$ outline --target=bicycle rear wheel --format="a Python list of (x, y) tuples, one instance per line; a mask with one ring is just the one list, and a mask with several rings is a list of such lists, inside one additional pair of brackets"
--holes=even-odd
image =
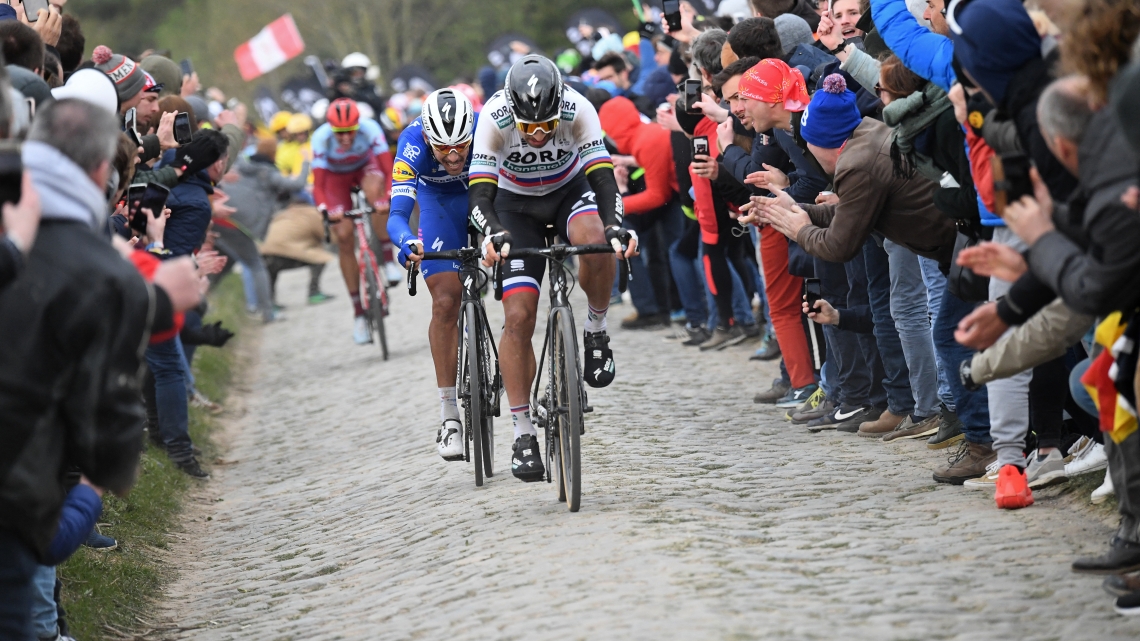
[(477, 312), (473, 303), (469, 303), (464, 306), (464, 323), (462, 335), (466, 341), (465, 348), (467, 358), (466, 371), (468, 397), (466, 402), (468, 423), (465, 427), (471, 433), (473, 440), (473, 459), (475, 471), (475, 483), (477, 487), (482, 487), (484, 479), (485, 461), (490, 456), (485, 450), (489, 445), (486, 440), (485, 419), (483, 415), (483, 401), (484, 387), (480, 360), (479, 329)]
[(580, 507), (582, 489), (580, 447), (580, 437), (583, 418), (581, 399), (581, 373), (578, 368), (576, 340), (574, 326), (568, 309), (560, 309), (555, 312), (557, 324), (551, 335), (551, 383), (554, 411), (550, 418), (556, 430), (558, 473), (560, 477), (559, 497), (566, 502), (570, 512), (577, 512)]
[(480, 304), (474, 302), (470, 305), (475, 310), (477, 319), (475, 329), (479, 351), (481, 390), (483, 394), (481, 408), (483, 416), (480, 424), (482, 431), (482, 462), (484, 469), (484, 475), (489, 478), (494, 474), (493, 464), (494, 454), (494, 415), (495, 377), (493, 370), (492, 350), (484, 312)]
[(380, 286), (374, 263), (366, 266), (367, 295), (369, 308), (368, 313), (373, 336), (381, 350), (383, 360), (388, 360), (389, 354), (384, 324), (384, 309), (381, 301)]

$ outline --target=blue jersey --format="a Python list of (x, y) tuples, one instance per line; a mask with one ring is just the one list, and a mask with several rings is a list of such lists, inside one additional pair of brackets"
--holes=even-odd
[(350, 173), (362, 168), (372, 159), (388, 151), (388, 145), (382, 129), (378, 123), (372, 119), (360, 118), (359, 129), (351, 146), (346, 149), (340, 149), (331, 127), (327, 122), (316, 129), (311, 139), (311, 145), (313, 157), (311, 168), (328, 170), (334, 173)]
[[(388, 223), (388, 231), (393, 243), (403, 251), (408, 240), (419, 238), (425, 243), (425, 251), (450, 250), (466, 246), (467, 206), (467, 181), (471, 160), (470, 151), (463, 172), (455, 176), (450, 176), (436, 159), (424, 137), (421, 119), (416, 117), (401, 134), (397, 144), (392, 173), (391, 211)], [(420, 228), (416, 234), (410, 229), (409, 220), (416, 202), (420, 204)], [(426, 263), (422, 268), (426, 277), (430, 271), (451, 271), (440, 264), (433, 270)]]

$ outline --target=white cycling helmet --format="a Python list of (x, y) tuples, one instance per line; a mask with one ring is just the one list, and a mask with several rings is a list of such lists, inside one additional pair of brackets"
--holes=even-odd
[(436, 146), (454, 146), (463, 144), (471, 140), (473, 134), (474, 112), (472, 105), (468, 98), (460, 92), (449, 88), (433, 91), (423, 102), (421, 122), (429, 144)]
[(341, 62), (341, 67), (347, 69), (356, 67), (368, 69), (372, 64), (367, 55), (356, 51), (345, 56)]

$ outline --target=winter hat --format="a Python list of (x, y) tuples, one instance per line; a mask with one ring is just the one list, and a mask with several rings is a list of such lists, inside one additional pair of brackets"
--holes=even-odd
[(104, 45), (96, 46), (91, 58), (98, 69), (108, 75), (115, 84), (121, 104), (133, 98), (145, 88), (148, 83), (146, 73), (131, 59), (119, 54), (114, 54), (110, 48)]
[(814, 37), (810, 25), (800, 16), (790, 13), (779, 15), (774, 21), (785, 55), (789, 54), (798, 44), (810, 44), (814, 42)]
[(39, 74), (17, 65), (7, 65), (10, 85), (26, 97), (34, 99), (37, 110), (44, 107), (53, 100), (51, 89)]
[(802, 111), (810, 100), (802, 73), (797, 69), (792, 68), (780, 59), (770, 58), (761, 61), (744, 73), (739, 83), (738, 92), (742, 97), (768, 103), (782, 103), (787, 111)]
[(815, 92), (808, 106), (803, 112), (801, 120), (801, 135), (805, 141), (820, 148), (829, 149), (840, 148), (863, 120), (857, 106), (855, 94), (847, 89), (845, 80), (841, 74), (832, 74), (824, 78), (821, 88)]
[(145, 58), (138, 65), (153, 77), (155, 81), (163, 87), (159, 95), (164, 97), (170, 95), (179, 96), (181, 92), (182, 78), (182, 71), (178, 64), (166, 57), (157, 55), (152, 55)]
[(105, 108), (113, 114), (118, 115), (120, 107), (118, 93), (114, 84), (107, 75), (96, 69), (81, 69), (72, 74), (65, 85), (54, 89), (50, 91), (55, 99), (60, 100), (71, 98), (83, 100)]
[(14, 7), (6, 4), (0, 6), (0, 21), (5, 20), (18, 20), (18, 15)]
[(1007, 87), (1014, 74), (1032, 60), (1041, 57), (1041, 39), (1027, 11), (1019, 0), (988, 0), (984, 2), (963, 3), (955, 0), (949, 5), (947, 16), (954, 45), (954, 54), (965, 71), (1000, 105), (1004, 98)]

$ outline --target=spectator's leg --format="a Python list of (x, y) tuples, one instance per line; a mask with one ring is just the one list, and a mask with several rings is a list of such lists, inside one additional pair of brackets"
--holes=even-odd
[[(827, 392), (830, 399), (838, 405), (861, 407), (870, 405), (871, 378), (869, 369), (862, 353), (857, 334), (831, 325), (822, 327), (827, 338), (827, 357), (825, 371), (828, 363), (835, 368), (835, 393)], [(819, 278), (824, 300), (839, 307), (846, 307), (850, 289), (847, 272), (843, 264), (825, 261), (817, 258), (814, 263), (816, 277)]]
[(699, 238), (699, 227), (694, 223), (690, 223), (684, 234), (672, 243), (669, 253), (671, 270), (690, 328), (704, 325), (708, 318), (708, 309), (705, 299), (705, 294), (700, 272), (696, 269), (695, 260)]
[(917, 255), (908, 249), (889, 240), (885, 240), (884, 247), (889, 259), (890, 291), (890, 309), (901, 344), (908, 370), (910, 386), (915, 402), (912, 413), (922, 419), (939, 413), (939, 393), (938, 367), (930, 331), (931, 327), (928, 294)]
[(1116, 443), (1112, 438), (1105, 437), (1104, 441), (1105, 451), (1108, 458), (1108, 472), (1111, 478), (1118, 502), (1118, 509), (1121, 516), (1121, 524), (1117, 535), (1134, 542), (1140, 542), (1140, 431), (1135, 431), (1120, 443)]
[(886, 253), (873, 238), (869, 238), (864, 245), (864, 256), (867, 276), (868, 292), (874, 326), (875, 343), (885, 374), (883, 382), (887, 398), (887, 409), (896, 416), (906, 416), (914, 410), (915, 402), (910, 386), (909, 373), (900, 338), (891, 311), (891, 289), (889, 259)]
[(146, 361), (155, 378), (156, 404), (158, 412), (159, 430), (169, 458), (176, 462), (188, 461), (192, 456), (192, 445), (188, 430), (188, 408), (185, 379), (182, 358), (177, 345), (176, 338), (149, 346), (146, 352)]
[(627, 215), (623, 221), (623, 226), (637, 233), (639, 238), (640, 255), (630, 259), (631, 279), (628, 284), (628, 290), (639, 319), (658, 315), (662, 311), (654, 288), (646, 262), (656, 240), (650, 232), (654, 227), (645, 215)]
[(264, 256), (264, 260), (267, 272), (270, 295), (270, 299), (273, 305), (277, 305), (276, 292), (276, 284), (279, 273), (284, 270), (281, 257), (275, 256)]
[(1075, 366), (1069, 376), (1069, 388), (1073, 399), (1080, 408), (1091, 416), (1098, 417), (1098, 410), (1095, 403), (1080, 379), (1088, 369), (1092, 362), (1092, 358), (1086, 358)]
[(0, 639), (32, 639), (31, 616), (34, 590), (33, 577), (38, 566), (31, 552), (21, 540), (4, 530), (0, 530)]
[[(1029, 429), (1029, 389), (1033, 374), (1033, 370), (1026, 370), (1008, 378), (995, 380), (987, 384), (991, 436), (994, 448), (998, 455), (999, 465), (1013, 464), (1024, 468), (1026, 464), (1024, 456), (1025, 439)], [(1000, 227), (994, 230), (993, 241), (1023, 251), (1027, 248), (1008, 228)], [(989, 300), (994, 301), (1005, 295), (1013, 284), (991, 276), (989, 286)]]
[(325, 267), (325, 263), (319, 263), (310, 266), (309, 296), (314, 296), (320, 293), (320, 279)]
[(717, 311), (717, 325), (722, 328), (726, 328), (734, 324), (733, 304), (733, 281), (726, 257), (723, 242), (710, 243), (706, 235), (702, 242), (703, 248), (703, 264), (707, 287), (714, 297)]
[[(947, 279), (941, 272), (937, 261), (923, 256), (919, 256), (919, 262), (927, 292), (932, 338), (933, 344), (933, 328), (938, 316), (943, 295), (947, 285)], [(934, 351), (938, 368), (939, 396), (943, 404), (951, 411), (955, 411), (954, 399), (948, 381), (950, 376), (956, 375), (956, 371), (951, 371), (943, 361), (939, 352), (936, 348)]]
[(33, 578), (33, 600), (31, 609), (32, 627), (36, 639), (55, 639), (58, 635), (57, 614), (58, 610), (55, 598), (56, 570), (54, 566), (38, 565)]
[(247, 288), (247, 300), (251, 298), (250, 291), (255, 302), (254, 308), (266, 322), (272, 321), (274, 317), (272, 299), (269, 289), (269, 280), (266, 268), (255, 241), (240, 230), (232, 228), (220, 228), (220, 237), (231, 250), (236, 253), (243, 266), (243, 281)]
[(1037, 437), (1037, 445), (1039, 450), (1062, 447), (1064, 438), (1063, 415), (1066, 402), (1068, 398), (1068, 373), (1065, 366), (1064, 356), (1034, 368), (1029, 388), (1029, 402), (1030, 422)]
[(732, 282), (732, 307), (734, 320), (743, 326), (750, 326), (756, 322), (751, 303), (751, 297), (748, 293), (748, 286), (738, 270), (734, 266), (733, 261), (728, 261), (727, 264)]
[[(955, 340), (954, 333), (959, 322), (977, 307), (958, 298), (946, 290), (943, 297), (932, 333), (936, 349), (951, 373), (955, 372), (962, 361), (971, 359), (975, 351), (962, 345)], [(963, 425), (963, 433), (967, 441), (979, 444), (989, 444), (991, 440), (989, 429), (988, 395), (984, 387), (977, 391), (968, 391), (962, 385), (959, 376), (950, 376), (948, 382), (954, 397), (957, 415)]]
[(813, 384), (815, 379), (814, 371), (802, 322), (802, 279), (791, 274), (788, 270), (788, 239), (770, 226), (765, 226), (761, 233), (761, 252), (766, 291), (768, 295), (769, 308), (776, 335), (793, 388), (800, 388)]
[(256, 284), (251, 270), (245, 262), (239, 261), (242, 268), (240, 274), (243, 286), (243, 290), (246, 301), (246, 308), (247, 312), (252, 313), (258, 312), (260, 303), (257, 295)]

